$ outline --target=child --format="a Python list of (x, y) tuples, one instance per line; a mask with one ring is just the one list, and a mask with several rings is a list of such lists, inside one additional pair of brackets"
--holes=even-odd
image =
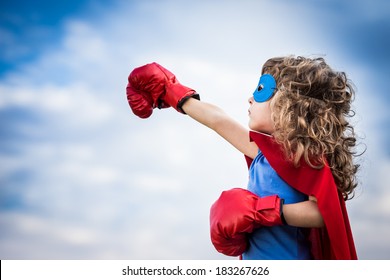
[(237, 188), (223, 192), (218, 200), (212, 205), (210, 213), (210, 231), (212, 243), (219, 252), (231, 256), (239, 256), (243, 259), (357, 259), (356, 253), (345, 205), (345, 200), (350, 199), (356, 186), (355, 175), (359, 166), (353, 163), (353, 151), (356, 141), (353, 128), (346, 119), (352, 112), (350, 106), (355, 92), (343, 72), (334, 72), (322, 58), (282, 57), (269, 59), (264, 65), (258, 86), (249, 100), (249, 131), (231, 118), (218, 107), (202, 101), (194, 90), (180, 84), (171, 72), (156, 63), (148, 64), (133, 70), (128, 79), (127, 96), (132, 111), (141, 118), (149, 118), (154, 108), (174, 107), (177, 111), (186, 114), (215, 131), (246, 156), (249, 168), (248, 190)]

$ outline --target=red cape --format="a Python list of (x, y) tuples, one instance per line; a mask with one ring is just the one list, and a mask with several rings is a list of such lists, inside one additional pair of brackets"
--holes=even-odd
[[(323, 218), (325, 224), (325, 228), (312, 228), (310, 236), (312, 247), (311, 249), (314, 259), (331, 259), (356, 260), (357, 256), (344, 200), (336, 185), (329, 166), (319, 169), (312, 169), (303, 159), (300, 163), (300, 167), (295, 167), (292, 163), (285, 160), (284, 154), (280, 146), (274, 140), (274, 138), (267, 135), (251, 131), (250, 136), (251, 141), (254, 141), (267, 159), (272, 167), (284, 181), (297, 190), (307, 195), (316, 197), (319, 210)], [(247, 161), (249, 167), (253, 159), (246, 157)]]

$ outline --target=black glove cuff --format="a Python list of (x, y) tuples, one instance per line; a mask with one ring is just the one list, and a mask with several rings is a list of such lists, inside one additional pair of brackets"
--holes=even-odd
[(178, 106), (177, 106), (180, 111), (185, 114), (186, 114), (182, 108), (182, 107), (186, 101), (190, 98), (194, 98), (198, 100), (200, 100), (200, 95), (198, 93), (194, 92), (192, 93), (194, 94), (186, 96), (179, 101)]
[(288, 225), (286, 220), (285, 219), (283, 211), (284, 199), (281, 199), (280, 212), (281, 222), (282, 220), (283, 225)]

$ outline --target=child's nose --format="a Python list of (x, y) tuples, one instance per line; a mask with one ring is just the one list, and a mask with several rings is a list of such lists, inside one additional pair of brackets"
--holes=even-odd
[(252, 104), (254, 102), (254, 98), (252, 95), (251, 98), (250, 96), (248, 100), (249, 104)]

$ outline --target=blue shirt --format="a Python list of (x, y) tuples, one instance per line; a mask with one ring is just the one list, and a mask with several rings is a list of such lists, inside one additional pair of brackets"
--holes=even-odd
[[(263, 226), (255, 230), (249, 237), (249, 248), (242, 256), (243, 259), (268, 259), (275, 260), (280, 259), (284, 260), (291, 259), (310, 259), (310, 246), (307, 237), (310, 229), (284, 225), (282, 226), (275, 226), (269, 227)], [(260, 150), (259, 153), (253, 161), (249, 170), (249, 177), (248, 190), (261, 197), (275, 195), (275, 194), (284, 199), (285, 204), (295, 203), (307, 200), (307, 196), (293, 188), (283, 181), (271, 166), (268, 161), (264, 156)]]

